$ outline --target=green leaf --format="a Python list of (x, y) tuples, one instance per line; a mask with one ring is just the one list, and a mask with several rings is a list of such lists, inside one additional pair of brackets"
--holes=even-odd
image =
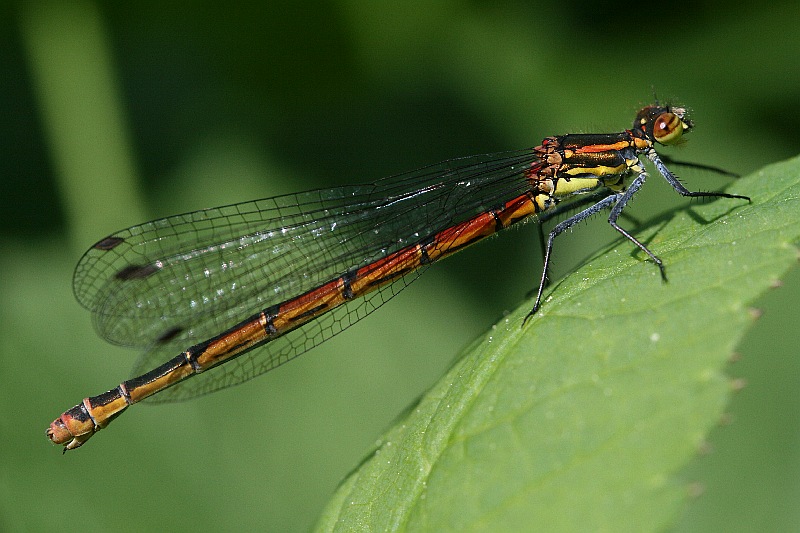
[(664, 260), (670, 281), (663, 284), (656, 268), (623, 239), (551, 288), (543, 310), (522, 326), (532, 302), (526, 302), (473, 344), (445, 376), (381, 440), (375, 451), (343, 482), (318, 523), (319, 530), (541, 530), (655, 531), (670, 525), (682, 507), (689, 490), (675, 475), (696, 453), (709, 431), (720, 421), (731, 387), (723, 372), (728, 358), (754, 319), (747, 306), (797, 262), (800, 233), (800, 157), (738, 180), (729, 191), (752, 196), (752, 203), (729, 199), (692, 203), (651, 222), (634, 233)]

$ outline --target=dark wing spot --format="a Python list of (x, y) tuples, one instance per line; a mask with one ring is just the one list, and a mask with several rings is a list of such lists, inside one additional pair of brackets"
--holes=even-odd
[(145, 265), (128, 265), (116, 273), (115, 278), (123, 281), (137, 279), (143, 279), (157, 272), (161, 268), (154, 264), (149, 264)]
[(166, 331), (162, 334), (156, 339), (156, 344), (165, 344), (173, 339), (183, 332), (184, 328), (176, 326)]
[(110, 236), (103, 239), (96, 243), (93, 247), (95, 249), (106, 251), (113, 249), (124, 241), (124, 239), (119, 237)]

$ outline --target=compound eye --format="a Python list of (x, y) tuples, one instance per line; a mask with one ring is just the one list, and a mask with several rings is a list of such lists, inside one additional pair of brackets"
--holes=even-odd
[(672, 144), (678, 141), (681, 137), (684, 130), (688, 129), (688, 125), (677, 115), (671, 112), (664, 112), (657, 117), (653, 123), (653, 136), (656, 141), (665, 145)]

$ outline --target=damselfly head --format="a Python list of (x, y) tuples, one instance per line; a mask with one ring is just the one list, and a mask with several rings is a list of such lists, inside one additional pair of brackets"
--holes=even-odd
[(653, 105), (640, 109), (633, 126), (633, 130), (643, 134), (646, 138), (664, 145), (676, 144), (681, 140), (683, 133), (691, 129), (694, 125), (686, 116), (686, 108), (676, 107)]

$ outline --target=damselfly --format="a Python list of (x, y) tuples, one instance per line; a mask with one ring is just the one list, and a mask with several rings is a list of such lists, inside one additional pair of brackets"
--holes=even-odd
[(616, 223), (624, 208), (648, 177), (641, 159), (646, 158), (679, 194), (690, 197), (750, 198), (719, 192), (690, 192), (664, 165), (653, 146), (676, 144), (692, 126), (684, 108), (654, 105), (640, 109), (631, 129), (611, 134), (571, 134), (546, 138), (533, 149), (455, 159), (365, 185), (315, 190), (177, 215), (130, 227), (100, 240), (85, 253), (74, 272), (74, 292), (79, 302), (92, 312), (98, 333), (111, 343), (146, 348), (131, 379), (64, 412), (46, 431), (50, 440), (68, 449), (76, 449), (132, 404), (148, 398), (156, 402), (183, 400), (240, 383), (285, 363), (361, 320), (417, 278), (428, 265), (520, 221), (539, 215), (540, 220), (570, 208), (583, 208), (550, 230), (545, 246), (543, 270), (531, 315), (539, 309), (546, 284), (554, 239), (568, 228), (604, 209), (610, 209), (609, 224), (656, 262), (664, 278), (664, 266), (653, 252)]

